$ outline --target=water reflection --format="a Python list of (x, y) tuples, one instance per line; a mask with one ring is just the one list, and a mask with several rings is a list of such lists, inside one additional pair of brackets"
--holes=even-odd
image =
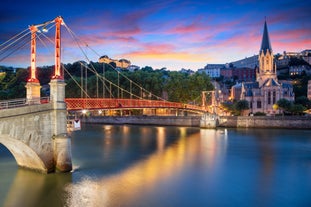
[[(226, 139), (225, 135), (218, 131), (212, 130), (203, 130), (188, 137), (185, 128), (180, 128), (180, 138), (173, 144), (166, 147), (165, 143), (167, 138), (165, 129), (161, 127), (157, 127), (156, 134), (156, 151), (150, 155), (145, 159), (139, 161), (118, 173), (107, 177), (97, 179), (93, 179), (89, 177), (83, 179), (79, 182), (71, 185), (67, 187), (67, 191), (70, 195), (68, 201), (68, 206), (122, 206), (149, 205), (156, 206), (154, 203), (150, 205), (149, 201), (144, 199), (153, 191), (155, 186), (165, 186), (173, 180), (181, 179), (184, 169), (190, 168), (196, 165), (199, 168), (204, 168), (204, 165), (209, 165), (209, 169), (213, 169), (216, 163), (221, 162), (221, 158), (225, 152), (226, 148), (226, 143), (217, 139)], [(141, 138), (142, 147), (146, 147), (152, 139), (148, 140)], [(141, 135), (150, 136), (150, 130), (143, 129)], [(159, 201), (163, 206), (166, 201)]]
[[(71, 174), (49, 174), (49, 175), (38, 173), (22, 168), (17, 170), (15, 177), (10, 187), (5, 200), (2, 206), (14, 207), (25, 206), (23, 207), (42, 206), (64, 206), (66, 200), (64, 199), (66, 191), (64, 191), (66, 185), (71, 183)], [(62, 196), (58, 198), (53, 197), (56, 195)]]
[(311, 185), (311, 142), (310, 131), (282, 130), (252, 130), (228, 129), (214, 130), (194, 128), (162, 127), (132, 126), (98, 126), (89, 126), (80, 131), (72, 133), (72, 145), (75, 170), (70, 174), (54, 174), (44, 175), (21, 169), (15, 169), (5, 155), (3, 160), (0, 147), (0, 205), (5, 206), (109, 206), (186, 206), (311, 206), (310, 192)]

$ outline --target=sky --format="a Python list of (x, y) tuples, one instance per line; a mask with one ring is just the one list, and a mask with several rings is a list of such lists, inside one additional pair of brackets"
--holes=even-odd
[[(58, 16), (62, 16), (66, 25), (79, 39), (79, 47), (66, 28), (62, 27), (62, 63), (71, 63), (81, 60), (97, 62), (100, 55), (106, 55), (113, 59), (128, 59), (133, 64), (141, 67), (150, 66), (155, 69), (166, 68), (170, 70), (178, 70), (182, 68), (196, 70), (202, 68), (207, 64), (224, 64), (258, 54), (260, 47), (264, 24), (266, 18), (272, 47), (274, 54), (286, 51), (299, 52), (306, 49), (311, 49), (311, 1), (289, 0), (276, 1), (264, 0), (259, 1), (243, 0), (216, 1), (204, 0), (113, 0), (109, 1), (101, 0), (71, 0), (53, 1), (49, 0), (41, 1), (2, 0), (0, 10), (0, 45), (16, 34), (26, 29), (31, 25), (39, 24), (54, 19)], [(30, 65), (30, 39), (28, 44), (2, 61), (4, 56), (0, 56), (1, 60), (0, 65), (19, 67), (26, 67)], [(54, 49), (52, 44), (37, 40), (37, 66), (54, 65)], [(52, 27), (46, 35), (54, 38), (54, 31)]]

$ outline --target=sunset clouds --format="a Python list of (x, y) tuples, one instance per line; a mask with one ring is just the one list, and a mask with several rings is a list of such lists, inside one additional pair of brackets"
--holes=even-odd
[[(267, 2), (263, 1), (257, 2), (245, 0), (231, 1), (198, 1), (186, 0), (180, 1), (174, 0), (142, 1), (144, 0), (132, 1), (119, 0), (113, 1), (73, 1), (69, 0), (58, 4), (49, 1), (38, 3), (33, 3), (33, 8), (28, 12), (24, 9), (33, 2), (18, 1), (3, 4), (0, 9), (1, 16), (0, 44), (12, 36), (28, 27), (28, 25), (41, 23), (61, 15), (68, 26), (79, 38), (83, 42), (82, 46), (86, 54), (80, 52), (75, 42), (71, 40), (70, 35), (66, 35), (66, 28), (61, 29), (64, 37), (62, 44), (63, 48), (62, 57), (64, 63), (72, 62), (82, 59), (87, 55), (90, 61), (97, 61), (100, 55), (107, 55), (114, 59), (128, 58), (133, 64), (143, 67), (148, 65), (157, 68), (166, 67), (171, 70), (178, 70), (182, 68), (189, 68), (195, 70), (203, 67), (208, 63), (226, 63), (257, 54), (259, 50), (265, 16), (266, 17), (271, 41), (274, 53), (286, 51), (299, 51), (311, 48), (311, 3), (307, 1), (301, 1), (288, 0)], [(22, 57), (25, 51), (12, 57), (1, 62), (0, 65), (29, 65), (28, 58)], [(41, 57), (38, 65), (54, 64), (53, 58)], [(19, 62), (14, 61), (19, 56)], [(44, 51), (44, 55), (50, 52)]]

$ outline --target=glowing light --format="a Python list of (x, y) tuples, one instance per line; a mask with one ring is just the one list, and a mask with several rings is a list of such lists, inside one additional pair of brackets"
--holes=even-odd
[(86, 114), (87, 112), (87, 110), (83, 109), (82, 112), (82, 114)]
[(48, 31), (48, 30), (45, 26), (42, 30), (42, 32), (47, 33)]

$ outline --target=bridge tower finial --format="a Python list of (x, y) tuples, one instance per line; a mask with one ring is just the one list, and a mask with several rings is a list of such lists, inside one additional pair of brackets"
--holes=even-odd
[(37, 26), (32, 25), (29, 28), (31, 32), (31, 59), (30, 76), (28, 80), (27, 79), (27, 84), (25, 85), (26, 89), (26, 94), (27, 102), (30, 103), (40, 103), (40, 91), (41, 87), (39, 81), (36, 76), (36, 32), (38, 31)]
[(31, 60), (30, 77), (27, 82), (33, 82), (38, 83), (39, 81), (36, 76), (36, 33), (38, 30), (36, 26), (33, 25), (29, 28), (31, 32)]
[(55, 68), (54, 77), (53, 75), (52, 79), (63, 79), (63, 76), (61, 72), (61, 28), (60, 30), (61, 25), (63, 22), (63, 20), (61, 16), (57, 16), (59, 17), (56, 17), (54, 21), (55, 21), (56, 28), (55, 33)]

